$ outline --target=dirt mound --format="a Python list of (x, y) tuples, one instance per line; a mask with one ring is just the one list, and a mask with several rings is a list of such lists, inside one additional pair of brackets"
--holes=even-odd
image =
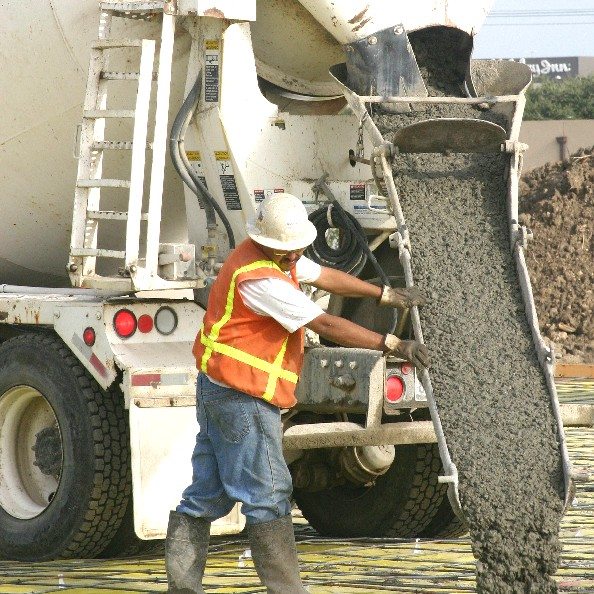
[(520, 223), (525, 225), (533, 231), (534, 239), (529, 243), (526, 255), (542, 334), (553, 344), (557, 356), (567, 363), (583, 362), (594, 363), (594, 237), (594, 148), (581, 150), (568, 161), (545, 165), (529, 172), (522, 177), (520, 185)]

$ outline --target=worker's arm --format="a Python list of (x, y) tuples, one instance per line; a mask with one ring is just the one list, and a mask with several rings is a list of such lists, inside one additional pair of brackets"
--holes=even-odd
[(321, 336), (343, 346), (363, 348), (385, 351), (387, 350), (384, 345), (384, 336), (373, 331), (369, 330), (350, 321), (327, 313), (323, 313), (309, 322), (306, 326)]
[(376, 299), (380, 298), (382, 290), (381, 286), (374, 285), (355, 276), (339, 270), (322, 266), (320, 275), (316, 281), (311, 283), (315, 287), (336, 295), (351, 297), (371, 297)]
[(366, 348), (381, 351), (402, 358), (411, 362), (420, 369), (429, 366), (429, 359), (426, 346), (414, 340), (402, 340), (392, 334), (382, 335), (367, 329), (343, 318), (324, 313), (314, 319), (305, 326), (321, 336), (343, 346), (348, 347)]
[(322, 266), (320, 276), (314, 281), (309, 284), (333, 294), (348, 297), (369, 297), (378, 300), (378, 305), (389, 306), (404, 309), (416, 305), (423, 305), (427, 302), (416, 287), (402, 288), (393, 288), (386, 286), (377, 286), (342, 271)]

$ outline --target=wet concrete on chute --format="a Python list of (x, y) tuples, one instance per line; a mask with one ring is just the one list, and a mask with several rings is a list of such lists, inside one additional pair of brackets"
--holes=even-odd
[[(558, 591), (551, 577), (557, 570), (560, 550), (558, 535), (564, 492), (561, 456), (550, 398), (525, 314), (515, 263), (510, 249), (506, 165), (510, 159), (504, 154), (430, 154), (398, 154), (393, 165), (394, 179), (410, 235), (414, 283), (429, 296), (431, 302), (421, 310), (421, 326), (432, 360), (430, 374), (439, 413), (452, 458), (458, 469), (461, 505), (470, 528), (473, 551), (477, 559), (477, 588), (480, 593), (546, 593)], [(448, 40), (437, 27), (412, 40), (430, 95), (462, 96), (461, 82), (450, 70), (456, 63), (447, 59), (454, 49), (447, 47)], [(404, 114), (376, 114), (372, 117), (385, 139), (390, 141), (394, 131), (415, 122), (436, 117), (460, 117), (493, 121), (505, 127), (509, 125), (500, 115), (468, 105), (426, 105)]]

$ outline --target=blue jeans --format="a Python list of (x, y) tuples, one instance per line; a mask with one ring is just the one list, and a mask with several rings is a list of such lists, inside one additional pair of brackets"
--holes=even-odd
[(228, 514), (236, 502), (242, 502), (242, 511), (248, 524), (268, 522), (290, 514), (292, 486), (291, 477), (282, 453), (282, 429), (280, 411), (276, 406), (231, 388), (225, 388), (211, 382), (203, 373), (199, 373), (197, 384), (197, 417), (199, 429), (192, 458), (193, 474), (192, 483), (184, 491), (177, 511), (195, 517), (200, 517), (213, 521)]

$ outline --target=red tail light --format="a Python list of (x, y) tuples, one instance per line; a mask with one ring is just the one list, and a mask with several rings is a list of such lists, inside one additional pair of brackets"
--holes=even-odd
[(121, 309), (114, 315), (114, 327), (117, 334), (122, 338), (128, 338), (134, 334), (137, 328), (137, 321), (134, 313), (127, 309)]
[(387, 378), (386, 383), (386, 400), (391, 403), (397, 402), (402, 398), (405, 389), (403, 380), (399, 376), (392, 375)]
[(91, 327), (87, 327), (83, 332), (83, 339), (84, 343), (88, 346), (92, 346), (95, 344), (96, 336), (95, 330)]
[(401, 364), (401, 370), (402, 374), (406, 375), (412, 372), (413, 371), (413, 367), (411, 363), (406, 362)]
[(153, 328), (153, 320), (151, 316), (147, 314), (142, 314), (138, 319), (138, 330), (142, 333), (146, 333), (150, 332)]

